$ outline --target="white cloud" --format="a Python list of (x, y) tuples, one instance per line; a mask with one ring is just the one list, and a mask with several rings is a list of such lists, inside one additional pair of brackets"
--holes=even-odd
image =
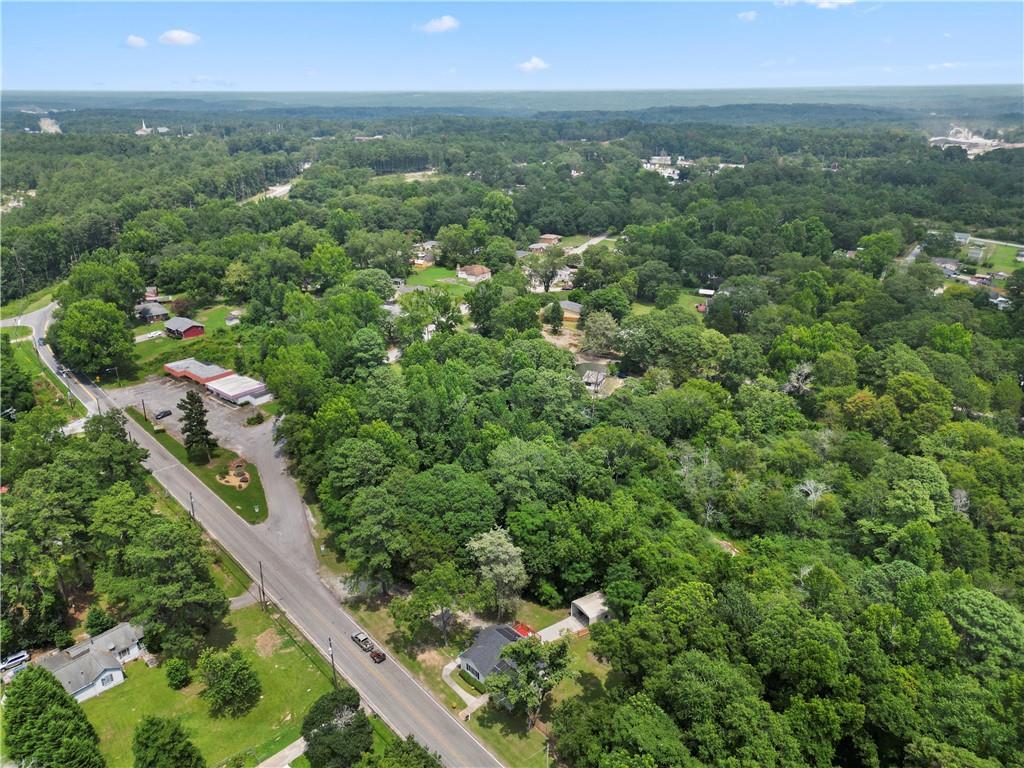
[(158, 37), (160, 44), (179, 46), (191, 46), (197, 44), (201, 39), (199, 35), (182, 29), (172, 29), (164, 32)]
[(137, 49), (147, 47), (147, 41), (143, 37), (132, 34), (129, 34), (123, 43), (128, 47)]
[(538, 56), (532, 56), (529, 60), (519, 63), (516, 67), (521, 71), (527, 73), (531, 73), (544, 70), (549, 69), (550, 65)]
[(948, 32), (946, 32), (942, 35), (945, 39), (949, 39), (953, 37), (952, 33)]
[(963, 66), (963, 64), (959, 62), (944, 62), (937, 64), (928, 64), (927, 69), (931, 71), (948, 70), (959, 68)]
[(758, 12), (755, 10), (749, 10), (737, 14), (738, 19), (744, 22), (754, 22), (758, 17)]
[(429, 34), (442, 33), (457, 29), (460, 25), (458, 19), (450, 15), (445, 15), (430, 20), (422, 26), (422, 31)]

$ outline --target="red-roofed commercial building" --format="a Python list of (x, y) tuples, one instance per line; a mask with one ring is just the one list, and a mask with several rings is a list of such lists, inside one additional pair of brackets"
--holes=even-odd
[(219, 366), (200, 362), (193, 358), (188, 358), (165, 364), (164, 371), (173, 377), (181, 379), (187, 379), (199, 384), (205, 385), (213, 381), (232, 375), (234, 371)]

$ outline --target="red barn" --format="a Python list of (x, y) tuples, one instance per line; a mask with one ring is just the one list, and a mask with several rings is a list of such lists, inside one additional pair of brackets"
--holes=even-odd
[(205, 331), (204, 325), (189, 318), (181, 317), (174, 317), (165, 322), (165, 331), (167, 335), (173, 338), (182, 339), (192, 338), (204, 335)]

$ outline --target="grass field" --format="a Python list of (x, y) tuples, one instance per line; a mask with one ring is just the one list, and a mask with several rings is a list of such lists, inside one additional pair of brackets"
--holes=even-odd
[(1016, 261), (1016, 256), (1018, 249), (1012, 246), (1002, 245), (994, 245), (992, 249), (991, 253), (986, 253), (986, 263), (991, 263), (993, 270), (1011, 273), (1016, 269), (1020, 268), (1024, 268), (1024, 264)]
[(251, 712), (240, 718), (210, 718), (208, 705), (201, 697), (202, 683), (194, 682), (180, 692), (169, 689), (163, 669), (149, 668), (140, 660), (126, 666), (126, 682), (84, 703), (83, 708), (100, 736), (100, 746), (110, 768), (128, 768), (132, 766), (131, 741), (134, 728), (142, 717), (149, 714), (181, 718), (182, 724), (209, 764), (213, 765), (237, 755), (245, 766), (253, 766), (299, 738), (302, 718), (314, 700), (331, 689), (330, 670), (317, 653), (284, 623), (278, 623), (256, 605), (229, 614), (224, 626), (211, 633), (210, 644), (225, 646), (232, 641), (246, 653), (255, 666), (263, 688), (262, 699)]
[[(684, 291), (679, 297), (676, 304), (685, 308), (692, 314), (699, 319), (703, 319), (703, 315), (696, 310), (696, 305), (700, 303), (706, 303), (706, 298), (698, 296), (694, 291)], [(654, 305), (646, 302), (633, 302), (631, 306), (631, 313), (637, 315), (643, 315), (649, 313), (656, 308)]]
[(0, 309), (0, 319), (5, 319), (17, 316), (43, 308), (53, 300), (52, 295), (54, 287), (48, 287), (5, 304)]
[(254, 524), (262, 522), (267, 519), (267, 504), (259, 474), (255, 466), (250, 464), (247, 468), (251, 479), (249, 485), (242, 491), (219, 482), (217, 476), (226, 473), (229, 464), (239, 456), (226, 448), (218, 447), (211, 462), (207, 464), (198, 464), (191, 461), (183, 445), (166, 432), (158, 432), (148, 420), (134, 407), (125, 408), (126, 413), (158, 440), (172, 455), (186, 466), (227, 504), (249, 523)]
[(219, 329), (225, 329), (229, 327), (225, 322), (233, 310), (239, 309), (241, 307), (221, 304), (219, 304), (207, 309), (199, 311), (196, 315), (196, 320), (204, 325), (207, 333)]
[(406, 284), (412, 286), (420, 285), (446, 288), (458, 299), (460, 299), (472, 288), (470, 284), (456, 277), (456, 271), (448, 268), (437, 266), (433, 266), (420, 270), (414, 270), (406, 279)]
[(590, 235), (581, 234), (564, 237), (558, 244), (564, 249), (572, 248), (581, 245), (590, 239)]

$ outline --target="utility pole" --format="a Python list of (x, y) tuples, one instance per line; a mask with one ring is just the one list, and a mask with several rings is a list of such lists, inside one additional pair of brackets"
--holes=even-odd
[(328, 641), (330, 660), (332, 669), (332, 673), (333, 685), (336, 690), (338, 686), (337, 683), (337, 677), (335, 665), (334, 660), (332, 640), (328, 636)]
[(196, 518), (195, 513), (193, 494), (190, 489), (189, 493), (190, 513), (190, 517), (194, 522)]
[(262, 561), (259, 561), (260, 587), (260, 601), (262, 610), (266, 612), (266, 594), (265, 590), (263, 572), (262, 565)]
[(143, 413), (145, 418), (148, 420), (148, 416), (144, 399), (142, 399), (141, 402)]

